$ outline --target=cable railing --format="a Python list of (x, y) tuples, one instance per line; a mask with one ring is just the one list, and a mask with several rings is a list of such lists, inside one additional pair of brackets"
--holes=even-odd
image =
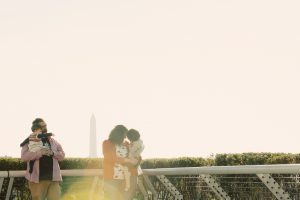
[[(282, 164), (280, 165), (256, 165), (234, 166), (219, 166), (197, 167), (165, 168), (143, 169), (143, 175), (139, 177), (138, 186), (139, 189), (134, 198), (140, 200), (144, 199), (155, 200), (207, 200), (205, 199), (246, 200), (271, 200), (275, 199), (290, 200), (300, 200), (300, 164)], [(80, 199), (103, 200), (102, 181), (102, 169), (75, 169), (73, 170), (62, 170), (63, 181), (62, 186), (63, 199)], [(25, 171), (0, 171), (0, 200), (20, 199), (24, 200), (31, 199), (26, 180), (24, 179)]]

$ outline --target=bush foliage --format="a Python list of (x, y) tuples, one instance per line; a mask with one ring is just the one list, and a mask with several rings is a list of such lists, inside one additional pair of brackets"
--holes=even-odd
[[(150, 168), (161, 168), (184, 167), (214, 166), (222, 166), (245, 165), (253, 165), (276, 164), (291, 164), (300, 163), (300, 154), (272, 153), (243, 153), (241, 154), (217, 154), (214, 156), (208, 158), (194, 157), (165, 158), (159, 158), (147, 159), (143, 160), (141, 165), (143, 169)], [(102, 158), (67, 158), (60, 162), (61, 169), (97, 169), (102, 168)], [(26, 170), (26, 163), (18, 158), (12, 158), (4, 157), (0, 159), (0, 171), (13, 170)]]

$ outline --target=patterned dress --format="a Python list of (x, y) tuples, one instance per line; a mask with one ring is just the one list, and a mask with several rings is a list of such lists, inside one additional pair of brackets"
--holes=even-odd
[[(124, 179), (124, 166), (123, 166), (120, 164), (115, 164), (114, 169), (114, 174), (113, 178), (116, 179)], [(116, 145), (116, 155), (119, 157), (126, 158), (128, 155), (128, 150), (126, 146), (122, 144), (123, 145)]]

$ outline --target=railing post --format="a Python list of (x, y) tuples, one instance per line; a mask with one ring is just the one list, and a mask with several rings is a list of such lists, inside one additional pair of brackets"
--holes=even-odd
[(274, 180), (270, 174), (256, 174), (258, 177), (267, 187), (273, 194), (277, 199), (282, 200), (291, 200), (291, 199), (288, 193), (284, 191), (278, 183)]
[(142, 178), (142, 176), (138, 176), (138, 187), (142, 194), (143, 194), (144, 198), (144, 200), (148, 200), (148, 193), (145, 187), (144, 186)]
[(94, 197), (94, 192), (99, 180), (98, 176), (95, 176), (93, 179), (93, 180), (91, 188), (89, 195), (89, 200), (92, 200)]
[(9, 200), (11, 193), (12, 188), (14, 179), (14, 177), (10, 177), (10, 179), (7, 191), (5, 200)]
[(0, 192), (2, 191), (3, 181), (4, 183), (4, 178), (0, 178)]
[(8, 171), (0, 171), (0, 192), (1, 194), (3, 184), (5, 177), (8, 177)]
[(143, 176), (144, 180), (147, 186), (150, 190), (152, 193), (153, 200), (158, 200), (158, 195), (148, 176), (144, 175)]
[(211, 175), (200, 175), (200, 176), (213, 191), (221, 200), (229, 200), (231, 199), (228, 195), (216, 181)]
[(166, 188), (175, 198), (175, 200), (183, 200), (183, 196), (176, 188), (166, 177), (167, 176), (161, 175), (157, 175), (159, 176), (156, 176)]

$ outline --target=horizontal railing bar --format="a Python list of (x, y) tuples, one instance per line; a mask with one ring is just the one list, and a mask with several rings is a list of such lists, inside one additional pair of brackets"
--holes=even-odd
[(71, 170), (61, 170), (62, 174), (62, 176), (102, 176), (103, 172), (103, 170), (101, 169), (75, 169)]
[[(159, 175), (188, 175), (211, 174), (262, 174), (266, 173), (271, 174), (300, 174), (300, 164), (277, 164), (275, 165), (253, 165), (231, 166), (218, 166), (196, 167), (169, 168), (143, 169), (144, 175), (154, 176)], [(62, 170), (62, 176), (102, 176), (104, 170), (100, 169), (74, 169), (70, 170)], [(25, 171), (0, 171), (0, 178), (13, 177), (25, 177)]]
[(148, 169), (144, 169), (143, 171), (145, 175), (185, 175), (208, 174), (257, 174), (261, 173), (278, 174), (296, 174), (300, 173), (300, 164), (279, 164), (277, 165), (254, 165), (232, 166), (214, 166), (204, 167), (170, 168), (162, 168)]
[(0, 178), (3, 178), (8, 177), (8, 171), (0, 171)]
[[(102, 169), (74, 169), (70, 170), (61, 170), (62, 177), (63, 176), (102, 176)], [(26, 171), (24, 170), (20, 171), (0, 171), (0, 178), (15, 177), (24, 177)]]

